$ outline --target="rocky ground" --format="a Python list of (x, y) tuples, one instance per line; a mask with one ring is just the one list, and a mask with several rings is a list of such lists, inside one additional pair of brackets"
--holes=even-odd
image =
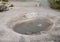
[[(60, 11), (59, 10), (55, 10), (48, 7), (50, 6), (46, 6), (42, 5), (39, 7), (25, 7), (21, 6), (23, 7), (18, 7), (16, 6), (12, 8), (9, 9), (9, 11), (1, 12), (0, 13), (0, 42), (60, 42), (60, 32), (59, 34), (60, 30)], [(53, 26), (50, 28), (52, 28), (49, 32), (40, 34), (38, 35), (25, 35), (17, 33), (12, 30), (12, 28), (14, 25), (16, 23), (25, 19), (31, 19), (36, 17), (38, 17), (42, 18), (42, 17), (50, 19), (53, 23)], [(19, 3), (20, 2), (14, 3), (16, 2), (11, 2), (15, 4), (15, 5)], [(18, 6), (19, 6), (19, 5), (18, 4)], [(43, 6), (44, 6), (44, 7), (43, 8)]]

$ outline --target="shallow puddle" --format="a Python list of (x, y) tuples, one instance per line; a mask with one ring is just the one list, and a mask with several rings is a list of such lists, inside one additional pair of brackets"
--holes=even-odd
[(37, 20), (27, 21), (23, 22), (19, 24), (16, 24), (13, 28), (14, 31), (18, 33), (25, 34), (37, 34), (41, 32), (42, 31), (47, 31), (52, 24), (51, 22), (49, 23), (50, 22), (44, 19), (40, 20), (41, 19), (35, 19)]

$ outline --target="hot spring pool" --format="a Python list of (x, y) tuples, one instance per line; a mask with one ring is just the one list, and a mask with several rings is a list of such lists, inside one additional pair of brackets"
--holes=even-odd
[(34, 20), (30, 19), (26, 19), (28, 20), (24, 20), (19, 23), (16, 24), (13, 28), (14, 31), (21, 34), (29, 34), (27, 35), (32, 34), (40, 34), (41, 31), (48, 31), (52, 25), (52, 22), (46, 19), (32, 19)]

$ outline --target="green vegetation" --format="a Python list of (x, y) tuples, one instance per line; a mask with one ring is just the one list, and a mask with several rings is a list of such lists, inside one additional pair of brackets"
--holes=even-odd
[[(8, 2), (8, 0), (2, 0), (4, 2)], [(0, 1), (1, 1), (1, 0), (0, 0)]]
[(12, 4), (8, 7), (14, 7), (14, 5)]
[(49, 0), (49, 2), (51, 7), (56, 9), (60, 9), (60, 0)]
[(7, 11), (8, 9), (7, 5), (6, 7), (5, 4), (1, 3), (0, 3), (0, 12)]

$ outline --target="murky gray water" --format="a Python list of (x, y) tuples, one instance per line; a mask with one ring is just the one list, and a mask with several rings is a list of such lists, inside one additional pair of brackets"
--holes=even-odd
[(47, 20), (43, 20), (37, 19), (33, 21), (30, 21), (24, 22), (20, 24), (16, 24), (13, 29), (15, 32), (23, 34), (35, 34), (39, 32), (40, 34), (40, 31), (45, 31), (49, 29), (49, 26), (51, 26), (51, 22), (50, 24)]

